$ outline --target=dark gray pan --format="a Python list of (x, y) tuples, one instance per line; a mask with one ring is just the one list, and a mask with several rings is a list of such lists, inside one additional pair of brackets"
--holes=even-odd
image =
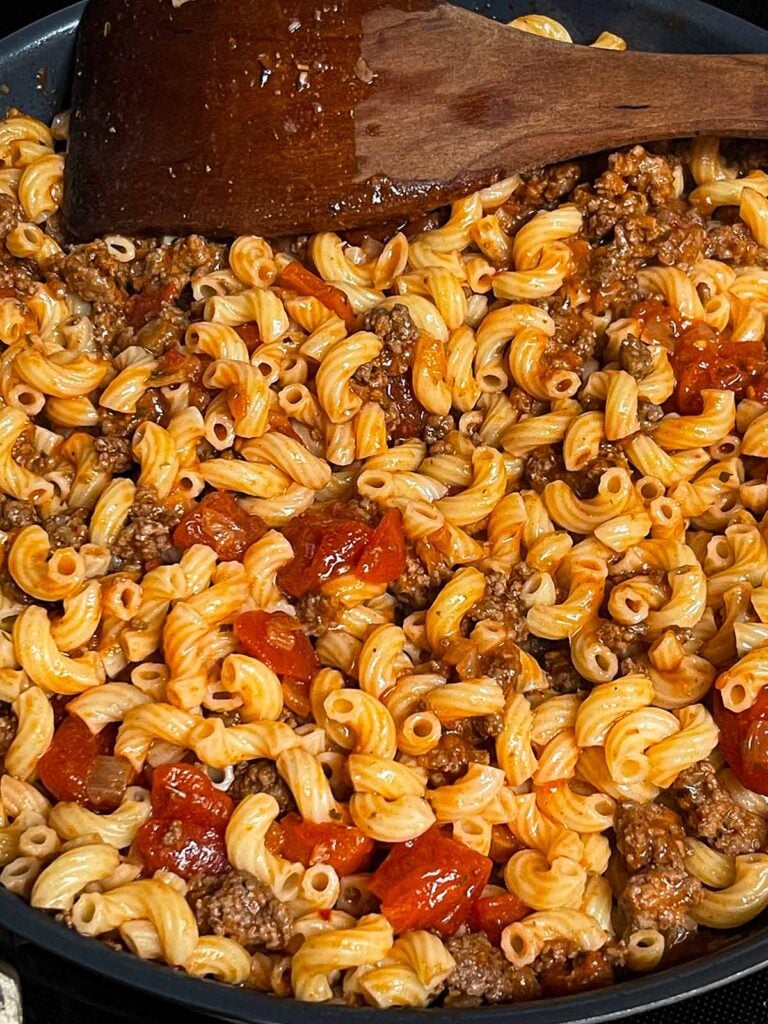
[[(475, 1009), (386, 1010), (358, 1009), (281, 1000), (212, 982), (191, 979), (176, 971), (112, 950), (96, 940), (79, 936), (5, 891), (0, 890), (0, 922), (22, 941), (30, 942), (103, 975), (114, 978), (149, 995), (162, 997), (228, 1021), (286, 1024), (403, 1024), (420, 1020), (433, 1024), (574, 1024), (606, 1020), (685, 998), (748, 974), (768, 963), (768, 924), (758, 922), (751, 934), (720, 950), (664, 971), (586, 994), (516, 1005)], [(768, 33), (696, 0), (588, 0), (539, 0), (534, 4), (522, 2), (462, 3), (466, 7), (504, 20), (533, 10), (562, 19), (579, 42), (590, 42), (606, 27), (626, 37), (634, 48), (674, 52), (768, 52)], [(0, 113), (7, 106), (17, 106), (30, 113), (47, 119), (66, 105), (75, 34), (82, 5), (77, 5), (41, 21), (0, 42)]]

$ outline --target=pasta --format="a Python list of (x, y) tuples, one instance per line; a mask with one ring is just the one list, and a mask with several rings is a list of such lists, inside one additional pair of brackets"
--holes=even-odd
[[(666, 965), (670, 948), (691, 931), (740, 928), (768, 908), (768, 537), (767, 172), (754, 167), (762, 152), (708, 138), (626, 151), (520, 175), (458, 200), (423, 231), (405, 229), (388, 240), (326, 231), (307, 239), (139, 240), (118, 236), (71, 245), (55, 229), (65, 155), (45, 125), (14, 111), (0, 125), (3, 266), (12, 285), (0, 289), (0, 885), (76, 928), (193, 975), (311, 1001), (413, 1007), (553, 994), (560, 974), (575, 989)], [(570, 35), (552, 19), (530, 14), (512, 26), (566, 43)], [(620, 50), (624, 40), (604, 32), (593, 45)]]

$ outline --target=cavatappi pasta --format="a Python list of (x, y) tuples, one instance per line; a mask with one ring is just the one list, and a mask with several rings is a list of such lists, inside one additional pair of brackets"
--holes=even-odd
[[(768, 713), (768, 358), (766, 354), (768, 150), (710, 139), (610, 154), (595, 171), (574, 162), (505, 180), (392, 237), (326, 232), (307, 240), (145, 240), (113, 237), (69, 246), (57, 226), (64, 158), (45, 125), (14, 111), (0, 123), (0, 602), (0, 883), (38, 908), (65, 916), (75, 929), (196, 975), (283, 995), (385, 1007), (511, 1001), (575, 990), (657, 967), (698, 931), (740, 928), (768, 907), (768, 751), (758, 725)], [(531, 15), (514, 26), (568, 42), (562, 25)], [(621, 49), (624, 41), (606, 32), (593, 45)]]

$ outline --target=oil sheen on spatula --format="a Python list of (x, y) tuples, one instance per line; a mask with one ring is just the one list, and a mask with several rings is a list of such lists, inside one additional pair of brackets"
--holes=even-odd
[(253, 232), (271, 236), (394, 221), (434, 207), (513, 171), (631, 142), (712, 132), (744, 136), (768, 136), (768, 56), (674, 56), (600, 50), (539, 39), (438, 0), (288, 0), (188, 0), (175, 8), (171, 0), (90, 0), (80, 27), (64, 210), (69, 229), (81, 239), (112, 231), (158, 234), (200, 232), (217, 238)]

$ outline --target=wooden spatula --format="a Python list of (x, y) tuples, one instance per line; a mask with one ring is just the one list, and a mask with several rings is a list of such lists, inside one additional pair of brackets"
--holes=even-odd
[(627, 143), (706, 133), (768, 136), (768, 56), (682, 56), (598, 50), (539, 39), (436, 0), (90, 0), (80, 29), (64, 207), (69, 229), (80, 238), (112, 231), (152, 234), (198, 232), (217, 237), (253, 232), (271, 235), (365, 225), (429, 209), (511, 172)]

